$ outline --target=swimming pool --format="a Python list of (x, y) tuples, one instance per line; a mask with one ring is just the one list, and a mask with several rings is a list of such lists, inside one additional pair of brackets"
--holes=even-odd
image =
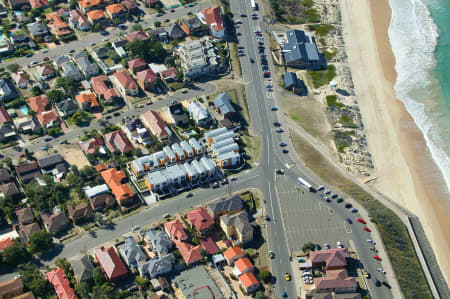
[(28, 115), (29, 111), (28, 107), (27, 106), (23, 106), (19, 108), (20, 110), (24, 115)]

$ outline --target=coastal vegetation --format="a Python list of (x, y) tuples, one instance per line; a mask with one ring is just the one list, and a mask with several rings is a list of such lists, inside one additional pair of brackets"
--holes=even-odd
[(314, 4), (312, 0), (305, 0), (301, 1), (295, 0), (271, 0), (270, 2), (272, 11), (275, 17), (276, 21), (281, 23), (296, 24), (312, 23), (316, 23), (320, 22), (320, 15), (317, 10), (313, 8), (313, 4)]
[[(296, 151), (309, 168), (310, 168), (326, 182), (337, 187), (350, 197), (356, 200), (368, 211), (371, 222), (375, 223), (380, 233), (392, 264), (402, 292), (405, 298), (432, 298), (431, 293), (409, 237), (408, 231), (398, 216), (384, 205), (374, 198), (362, 188), (345, 177), (312, 146), (303, 138), (291, 131), (292, 140)], [(414, 283), (411, 283), (411, 278), (414, 278)]]
[(307, 26), (309, 31), (315, 31), (316, 35), (320, 36), (321, 37), (326, 36), (330, 31), (334, 30), (334, 26), (330, 24), (313, 24)]
[(314, 88), (318, 88), (329, 83), (336, 75), (336, 67), (333, 65), (328, 65), (325, 70), (317, 71), (313, 71), (311, 70), (307, 72), (308, 76), (312, 83)]
[(337, 96), (335, 95), (328, 95), (327, 97), (326, 95), (326, 100), (328, 108), (329, 107), (333, 107), (335, 106), (341, 108), (345, 107), (345, 105), (343, 103), (337, 102)]

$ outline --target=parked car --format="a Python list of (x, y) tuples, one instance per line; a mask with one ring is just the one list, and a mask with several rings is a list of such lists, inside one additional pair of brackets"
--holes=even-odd
[(280, 142), (279, 146), (280, 145), (282, 147), (284, 147), (288, 145), (284, 142)]
[(366, 220), (365, 222), (362, 218), (358, 218), (357, 221), (361, 223), (366, 224)]
[(273, 251), (269, 251), (269, 257), (272, 259), (274, 259), (275, 255)]
[(354, 213), (358, 212), (358, 209), (354, 208), (352, 208), (351, 212)]
[(327, 243), (325, 243), (324, 246), (325, 249), (330, 249), (330, 245)]
[(114, 116), (116, 117), (120, 116), (120, 112), (114, 112), (113, 115)]
[(279, 109), (277, 107), (273, 107), (272, 106), (271, 111), (277, 111)]
[(382, 259), (377, 255), (375, 255), (372, 257), (378, 261), (382, 261)]
[(44, 138), (44, 142), (45, 140), (47, 142), (52, 140), (52, 137), (48, 136)]
[(384, 269), (381, 267), (377, 267), (377, 271), (385, 275), (386, 274), (386, 270), (385, 272)]
[(282, 152), (282, 153), (287, 154), (289, 151), (287, 149), (283, 149)]
[(365, 270), (363, 270), (363, 274), (365, 278), (370, 278), (370, 273)]
[(280, 128), (279, 128), (275, 130), (275, 132), (280, 133), (284, 132), (284, 130)]
[(337, 243), (337, 248), (344, 248), (343, 244), (339, 241), (337, 241), (336, 245)]
[(346, 219), (349, 224), (352, 224), (352, 220), (349, 218)]
[(381, 283), (389, 289), (393, 288), (389, 285), (391, 284), (389, 284), (385, 281), (384, 281)]
[(374, 247), (370, 247), (369, 249), (374, 252), (378, 252), (378, 250)]
[(290, 281), (291, 279), (291, 277), (289, 273), (285, 273), (285, 277), (286, 281)]
[(97, 44), (93, 42), (92, 42), (87, 45), (91, 46), (95, 46)]
[(376, 278), (374, 277), (373, 279), (375, 284), (378, 288), (379, 285), (380, 287), (381, 285), (380, 281)]
[(249, 58), (250, 62), (253, 63), (255, 62), (253, 58)]
[(133, 225), (132, 227), (132, 231), (138, 231), (140, 228), (140, 226), (138, 225)]
[(371, 229), (367, 228), (369, 227), (364, 227), (363, 229), (364, 231), (371, 232)]
[(274, 122), (273, 125), (277, 127), (280, 127), (282, 125), (278, 122)]

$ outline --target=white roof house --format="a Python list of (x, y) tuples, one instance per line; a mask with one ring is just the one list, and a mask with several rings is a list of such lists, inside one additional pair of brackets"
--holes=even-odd
[(201, 123), (205, 121), (209, 121), (211, 117), (210, 116), (206, 109), (199, 105), (197, 102), (193, 101), (188, 105), (187, 109), (189, 113), (189, 114), (196, 123)]
[(216, 143), (213, 143), (211, 146), (212, 150), (215, 152), (222, 147), (227, 146), (236, 142), (234, 140), (233, 138), (228, 138), (223, 140), (222, 140)]
[(205, 132), (205, 137), (208, 138), (212, 138), (216, 136), (218, 136), (224, 133), (228, 132), (228, 129), (223, 127), (221, 128), (220, 128), (210, 131), (206, 133)]
[(183, 166), (186, 172), (186, 173), (191, 180), (196, 180), (198, 178), (199, 174), (199, 173), (196, 168), (192, 165), (188, 163), (184, 163)]
[(163, 151), (167, 156), (170, 161), (171, 163), (172, 161), (172, 163), (176, 161), (176, 156), (174, 152), (169, 146), (165, 146), (163, 149)]
[(109, 188), (107, 184), (103, 184), (91, 188), (90, 186), (83, 187), (84, 192), (85, 194), (89, 199), (99, 195), (104, 194), (109, 192)]
[(187, 141), (184, 140), (180, 142), (180, 145), (181, 147), (189, 158), (192, 158), (194, 155), (194, 151), (193, 149)]
[(215, 174), (215, 170), (216, 166), (214, 162), (210, 159), (205, 157), (202, 157), (200, 160), (200, 161), (203, 165), (208, 173), (208, 174), (210, 177), (214, 175)]
[(204, 148), (203, 147), (196, 139), (192, 138), (190, 140), (189, 138), (189, 143), (196, 152), (198, 156), (199, 155), (202, 153), (203, 153)]
[(200, 176), (201, 177), (205, 177), (207, 175), (207, 171), (203, 164), (201, 163), (197, 160), (193, 160), (191, 164), (197, 171)]
[(213, 137), (212, 139), (214, 144), (218, 142), (229, 138), (233, 138), (235, 137), (235, 133), (232, 131), (228, 131), (224, 133)]
[(181, 160), (185, 160), (185, 154), (183, 150), (181, 148), (179, 144), (175, 143), (171, 146), (172, 149), (178, 157)]
[(175, 165), (168, 166), (165, 170), (166, 174), (169, 179), (169, 180), (171, 183), (180, 182), (186, 179), (186, 173), (183, 167), (177, 164), (173, 164)]
[(216, 155), (220, 156), (221, 155), (230, 152), (238, 152), (239, 150), (239, 145), (236, 143), (235, 143), (225, 146), (222, 147), (217, 150)]

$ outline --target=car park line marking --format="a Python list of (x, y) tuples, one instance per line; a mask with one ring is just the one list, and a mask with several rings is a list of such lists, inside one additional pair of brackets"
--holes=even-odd
[(344, 221), (344, 225), (345, 227), (346, 233), (351, 234), (352, 232), (352, 230), (350, 226), (348, 225), (346, 221)]
[(334, 210), (332, 208), (328, 208), (330, 216), (331, 215), (335, 214), (334, 213)]

